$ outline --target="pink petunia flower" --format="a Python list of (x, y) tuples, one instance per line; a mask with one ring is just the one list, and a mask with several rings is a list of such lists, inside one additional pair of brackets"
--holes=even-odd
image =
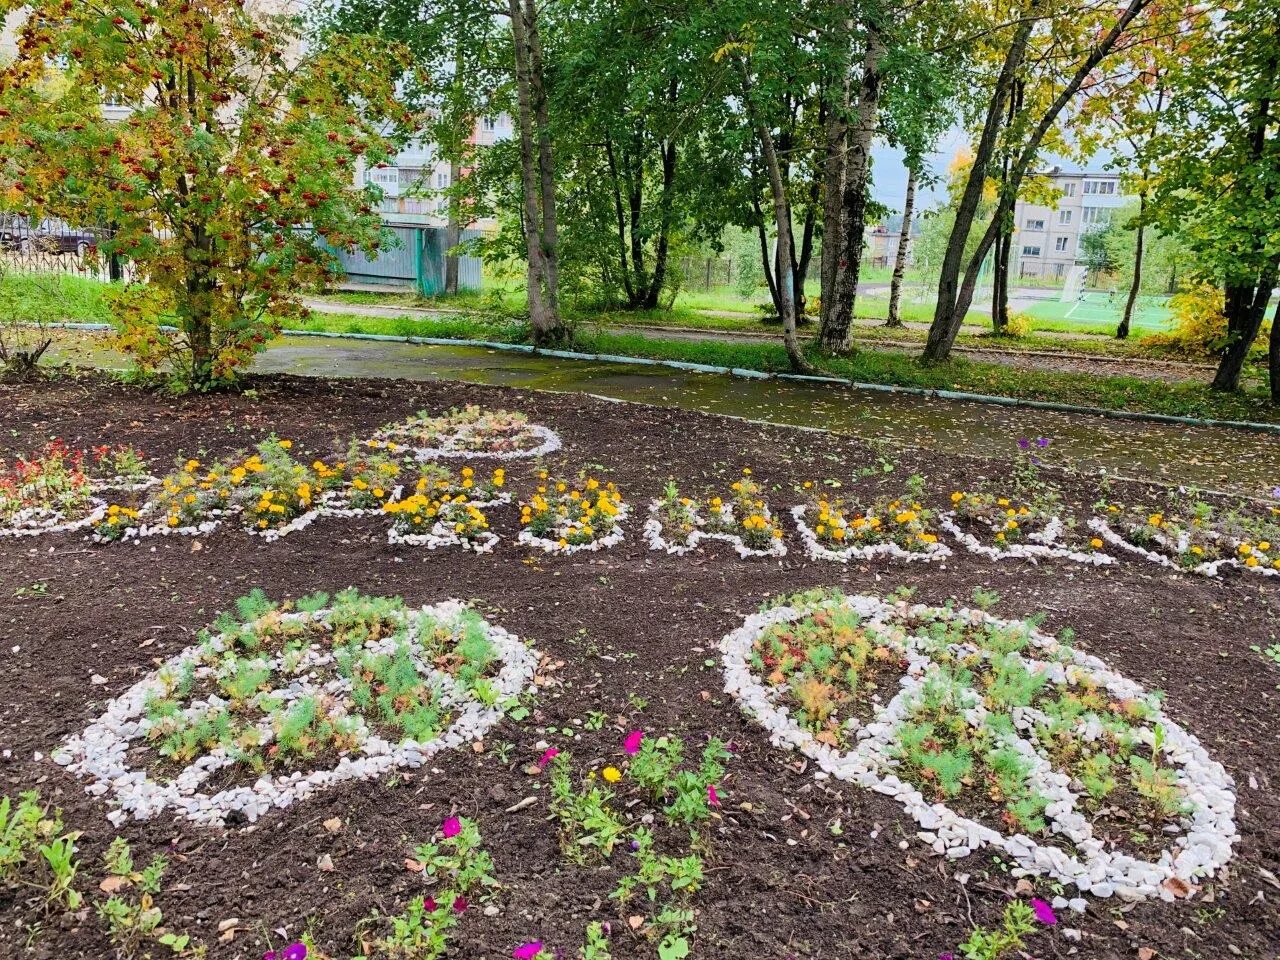
[(453, 909), (455, 913), (461, 914), (465, 912), (468, 906), (468, 900), (463, 896), (457, 896), (453, 903)]
[(720, 800), (715, 785), (708, 785), (707, 796), (709, 805), (717, 808), (721, 806)]
[(635, 755), (639, 751), (644, 735), (642, 730), (635, 730), (628, 734), (624, 742), (624, 750), (629, 755)]
[(429, 896), (424, 899), (424, 907), (426, 911), (433, 912), (438, 908), (435, 899)]
[(542, 943), (539, 941), (534, 941), (517, 946), (512, 952), (512, 957), (516, 960), (532, 960), (537, 957), (542, 951)]
[(1051, 905), (1047, 902), (1038, 898), (1033, 898), (1031, 902), (1037, 920), (1041, 923), (1047, 926), (1051, 926), (1056, 925), (1057, 921), (1056, 915)]
[(443, 822), (441, 829), (442, 834), (445, 839), (450, 839), (458, 835), (461, 831), (461, 824), (459, 818), (455, 817), (450, 817)]
[(544, 752), (538, 761), (537, 764), (540, 769), (545, 768), (560, 752), (557, 748), (551, 747)]
[(300, 942), (295, 942), (284, 949), (279, 955), (278, 960), (306, 960), (308, 952), (306, 946)]

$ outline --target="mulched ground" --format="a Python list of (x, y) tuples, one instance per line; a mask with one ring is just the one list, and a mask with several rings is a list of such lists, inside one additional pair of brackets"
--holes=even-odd
[[(27, 450), (56, 435), (75, 445), (130, 441), (162, 464), (181, 454), (226, 455), (275, 431), (316, 455), (410, 412), (473, 401), (519, 409), (560, 431), (566, 446), (548, 465), (572, 473), (585, 466), (616, 480), (636, 511), (621, 547), (570, 558), (533, 557), (514, 543), (515, 509), (491, 513), (503, 542), (492, 556), (388, 547), (382, 519), (324, 520), (271, 545), (227, 529), (201, 539), (155, 538), (140, 545), (91, 546), (72, 534), (0, 543), (0, 793), (38, 787), (63, 808), (69, 828), (83, 830), (84, 886), (96, 902), (101, 853), (116, 832), (105, 819), (106, 806), (43, 756), (98, 715), (106, 701), (180, 649), (230, 601), (257, 585), (277, 599), (353, 585), (368, 593), (399, 594), (414, 604), (461, 596), (562, 664), (528, 719), (503, 722), (480, 753), (444, 754), (431, 771), (333, 789), (247, 829), (215, 831), (164, 818), (123, 827), (140, 862), (161, 851), (173, 861), (160, 904), (169, 923), (208, 943), (210, 958), (258, 958), (267, 944), (311, 928), (332, 955), (349, 957), (354, 926), (374, 909), (396, 913), (423, 882), (403, 860), (453, 811), (478, 819), (503, 884), (494, 917), (475, 907), (464, 916), (449, 956), (496, 959), (536, 937), (574, 957), (588, 919), (613, 920), (615, 958), (655, 957), (608, 899), (619, 869), (571, 867), (560, 857), (545, 803), (545, 779), (525, 773), (542, 740), (567, 747), (562, 730), (601, 710), (611, 722), (571, 743), (578, 766), (614, 761), (625, 729), (732, 740), (738, 752), (721, 787), (724, 814), (709, 834), (708, 881), (698, 896), (694, 957), (933, 958), (965, 939), (972, 923), (995, 924), (1015, 884), (987, 854), (952, 863), (932, 856), (895, 803), (877, 794), (815, 777), (795, 755), (774, 748), (722, 693), (715, 643), (769, 596), (824, 585), (883, 594), (905, 584), (925, 603), (969, 598), (977, 585), (997, 590), (997, 615), (1047, 614), (1047, 630), (1074, 629), (1080, 646), (1149, 687), (1168, 692), (1168, 714), (1198, 736), (1237, 780), (1241, 841), (1226, 873), (1178, 904), (1098, 901), (1029, 941), (1034, 957), (1275, 957), (1280, 954), (1279, 670), (1248, 648), (1273, 643), (1280, 628), (1280, 584), (1237, 576), (1218, 584), (1126, 560), (1113, 569), (996, 564), (960, 552), (944, 566), (877, 563), (853, 567), (807, 561), (788, 523), (789, 555), (781, 561), (739, 560), (727, 544), (711, 544), (684, 559), (650, 552), (639, 537), (644, 507), (672, 476), (693, 494), (713, 479), (726, 484), (750, 465), (781, 513), (799, 480), (835, 477), (873, 493), (922, 471), (939, 506), (951, 490), (1007, 473), (1007, 463), (903, 452), (892, 475), (880, 472), (871, 449), (858, 440), (587, 398), (447, 384), (258, 378), (248, 394), (173, 399), (88, 378), (0, 388), (0, 457)], [(30, 923), (42, 923), (33, 956), (101, 958), (113, 953), (94, 918), (49, 920), (0, 898), (0, 957), (23, 957)], [(1084, 515), (1100, 492), (1067, 476), (1068, 499)], [(508, 467), (516, 491), (528, 489), (529, 469), (517, 462)], [(219, 940), (218, 924), (239, 917), (232, 939)], [(863, 466), (877, 466), (874, 480), (855, 480)], [(539, 801), (512, 814), (505, 811), (531, 795)]]

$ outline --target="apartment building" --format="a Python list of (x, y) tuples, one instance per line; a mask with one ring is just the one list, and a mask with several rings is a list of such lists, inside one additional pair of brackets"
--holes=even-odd
[(1072, 172), (1054, 168), (1044, 174), (1060, 195), (1055, 208), (1019, 199), (1014, 210), (1013, 260), (1015, 264), (1014, 277), (1065, 278), (1071, 269), (1077, 266), (1080, 255), (1080, 240), (1084, 234), (1109, 222), (1119, 209), (1133, 202), (1134, 198), (1123, 193), (1118, 173)]

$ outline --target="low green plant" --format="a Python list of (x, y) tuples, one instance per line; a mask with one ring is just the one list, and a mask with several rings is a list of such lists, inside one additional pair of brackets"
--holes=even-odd
[(0, 890), (22, 891), (29, 890), (39, 893), (45, 909), (63, 908), (69, 911), (79, 909), (84, 897), (74, 888), (79, 865), (75, 855), (79, 832), (65, 830), (60, 811), (42, 804), (38, 792), (30, 791), (20, 795), (16, 807), (9, 797), (0, 797)]
[(363, 955), (396, 960), (437, 960), (450, 955), (450, 936), (468, 905), (468, 898), (486, 893), (498, 887), (491, 855), (485, 850), (478, 823), (466, 817), (449, 817), (443, 824), (436, 838), (414, 849), (414, 861), (428, 879), (440, 885), (435, 893), (412, 898), (400, 915), (383, 918), (376, 912), (361, 922), (360, 929), (383, 929), (383, 935), (370, 938), (361, 936)]
[(649, 793), (655, 802), (664, 804), (663, 811), (669, 822), (690, 825), (710, 818), (709, 792), (724, 776), (723, 762), (731, 756), (722, 741), (714, 738), (705, 745), (697, 770), (681, 769), (685, 744), (680, 738), (665, 736), (657, 738), (645, 738), (631, 762), (629, 772), (630, 778)]
[(559, 826), (562, 850), (575, 862), (584, 862), (594, 853), (607, 859), (624, 837), (627, 828), (611, 807), (615, 795), (608, 788), (592, 785), (579, 788), (574, 785), (571, 771), (572, 759), (569, 753), (563, 751), (551, 760), (551, 811)]
[(122, 960), (151, 957), (151, 947), (165, 947), (169, 954), (188, 957), (203, 957), (206, 953), (204, 946), (193, 946), (189, 935), (168, 930), (163, 924), (163, 913), (154, 898), (161, 893), (163, 876), (168, 866), (167, 859), (157, 854), (142, 871), (136, 870), (130, 846), (124, 838), (116, 837), (103, 856), (109, 877), (106, 885), (111, 891), (110, 897), (96, 908), (97, 915), (106, 927), (108, 936)]
[(696, 928), (694, 914), (688, 903), (704, 881), (703, 860), (696, 854), (680, 857), (657, 854), (654, 849), (654, 836), (648, 829), (640, 828), (635, 832), (633, 844), (637, 869), (621, 879), (610, 897), (625, 905), (642, 892), (650, 905), (656, 905), (656, 911), (643, 933), (656, 943), (660, 960), (676, 960), (690, 955), (690, 939)]
[(960, 947), (964, 960), (1001, 960), (1012, 952), (1022, 950), (1025, 945), (1024, 938), (1035, 930), (1035, 915), (1032, 907), (1020, 900), (1013, 900), (1006, 906), (1000, 926), (990, 929), (977, 927)]

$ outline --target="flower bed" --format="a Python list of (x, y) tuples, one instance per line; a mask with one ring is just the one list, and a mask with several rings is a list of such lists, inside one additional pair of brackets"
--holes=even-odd
[(612, 481), (602, 484), (596, 478), (583, 475), (576, 480), (550, 479), (545, 470), (538, 473), (540, 483), (530, 501), (521, 505), (519, 542), (552, 553), (570, 554), (585, 551), (597, 551), (611, 547), (623, 541), (624, 533), (621, 525), (630, 510)]
[[(89, 457), (82, 451), (70, 449), (63, 441), (54, 439), (32, 456), (17, 459), (12, 468), (0, 463), (0, 537), (20, 537), (79, 530), (98, 522), (105, 514), (107, 503), (93, 495), (115, 470), (113, 456), (117, 452), (128, 451), (128, 456), (139, 463), (140, 459), (132, 448), (99, 448)], [(104, 468), (96, 481), (92, 474), (94, 467)]]
[(404, 499), (387, 503), (383, 511), (393, 518), (393, 525), (388, 531), (388, 542), (394, 545), (420, 546), (432, 549), (456, 545), (476, 553), (490, 553), (498, 542), (498, 537), (490, 531), (488, 519), (479, 506), (468, 501), (465, 495), (437, 498), (416, 493)]
[(690, 553), (704, 540), (722, 540), (731, 544), (740, 557), (782, 557), (787, 553), (781, 527), (760, 495), (759, 486), (751, 478), (750, 469), (744, 469), (742, 478), (733, 484), (728, 499), (714, 494), (702, 502), (683, 496), (674, 483), (669, 483), (662, 497), (650, 503), (650, 515), (645, 524), (645, 537), (651, 548), (675, 555)]
[(1113, 557), (1101, 551), (1105, 544), (1101, 538), (1093, 537), (1084, 544), (1072, 544), (1067, 540), (1070, 524), (1064, 521), (1055, 508), (1036, 502), (1019, 501), (987, 492), (956, 492), (951, 495), (953, 510), (939, 515), (939, 526), (970, 552), (996, 560), (1025, 560), (1033, 563), (1042, 558), (1060, 558), (1093, 565), (1107, 565), (1115, 562)]
[(446, 458), (465, 458), (512, 459), (541, 457), (558, 450), (562, 444), (559, 437), (547, 427), (529, 422), (525, 414), (504, 410), (487, 410), (477, 405), (468, 405), (437, 416), (421, 412), (400, 423), (383, 427), (372, 437), (371, 444), (394, 453), (405, 452), (422, 461)]
[(399, 497), (402, 489), (399, 482), (404, 469), (399, 459), (369, 448), (367, 444), (352, 443), (345, 457), (337, 461), (331, 466), (322, 460), (315, 460), (311, 466), (321, 484), (327, 488), (319, 496), (318, 509), (321, 516), (342, 517), (356, 517), (380, 514), (385, 504)]
[(476, 740), (503, 717), (504, 704), (530, 687), (537, 655), (514, 637), (455, 600), (411, 611), (398, 599), (364, 597), (349, 589), (332, 599), (321, 593), (299, 601), (295, 609), (274, 604), (258, 591), (238, 601), (236, 613), (223, 614), (200, 643), (182, 652), (109, 704), (105, 713), (82, 733), (67, 739), (54, 761), (91, 780), (90, 794), (111, 796), (117, 807), (109, 816), (117, 826), (130, 816), (144, 820), (170, 809), (209, 827), (254, 820), (342, 781), (374, 778), (403, 767), (421, 768), (434, 753)]
[(1028, 623), (1001, 621), (979, 611), (935, 608), (832, 592), (794, 597), (754, 615), (722, 641), (727, 691), (768, 731), (775, 744), (799, 750), (817, 763), (823, 773), (894, 797), (920, 825), (919, 837), (938, 853), (956, 859), (990, 847), (1015, 861), (1014, 876), (1043, 875), (1099, 896), (1172, 898), (1189, 883), (1211, 876), (1229, 861), (1236, 836), (1234, 784), (1196, 739), (1164, 714), (1158, 698), (1093, 658), (1041, 633)]
[(1234, 512), (1220, 516), (1210, 505), (1195, 500), (1184, 504), (1172, 503), (1166, 508), (1151, 508), (1141, 505), (1108, 504), (1103, 515), (1091, 518), (1088, 525), (1104, 540), (1128, 552), (1170, 569), (1216, 578), (1225, 567), (1265, 576), (1280, 576), (1280, 526), (1272, 516), (1260, 518)]
[(822, 494), (814, 494), (808, 502), (792, 508), (792, 515), (810, 558), (846, 563), (851, 560), (887, 556), (906, 561), (939, 561), (951, 556), (951, 550), (940, 542), (932, 527), (933, 511), (924, 507), (913, 493), (898, 497), (880, 497), (864, 509)]

